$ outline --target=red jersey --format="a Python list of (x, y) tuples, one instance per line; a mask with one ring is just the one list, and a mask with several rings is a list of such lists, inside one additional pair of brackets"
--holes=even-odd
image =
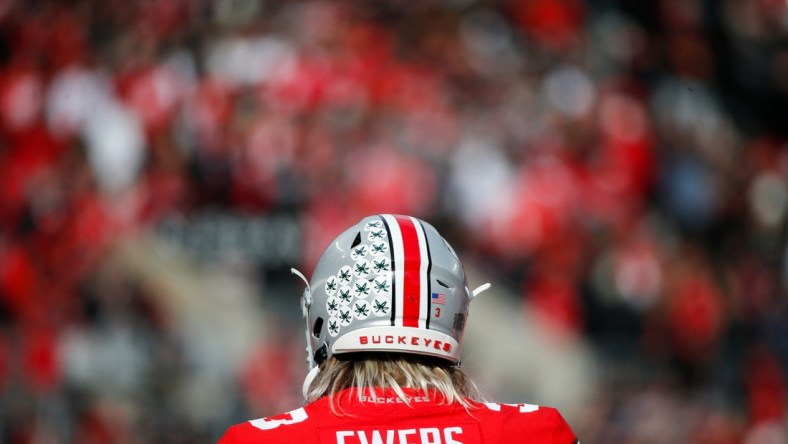
[(284, 443), (289, 444), (313, 443), (328, 444), (477, 444), (514, 443), (575, 444), (578, 440), (557, 409), (526, 404), (504, 404), (471, 402), (472, 407), (468, 409), (457, 403), (445, 405), (436, 400), (436, 393), (404, 389), (411, 405), (405, 404), (391, 389), (377, 390), (374, 398), (366, 391), (360, 398), (354, 389), (348, 389), (336, 396), (336, 414), (331, 410), (328, 397), (324, 397), (308, 405), (280, 415), (250, 421), (230, 427), (218, 444)]

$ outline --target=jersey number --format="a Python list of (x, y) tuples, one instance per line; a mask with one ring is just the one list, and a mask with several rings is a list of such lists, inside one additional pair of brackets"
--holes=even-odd
[(274, 429), (282, 425), (289, 425), (302, 422), (307, 419), (308, 416), (303, 408), (299, 408), (290, 412), (267, 418), (262, 418), (250, 421), (251, 425), (262, 430), (267, 430)]
[(519, 408), (519, 413), (528, 413), (536, 411), (539, 409), (539, 405), (525, 404), (527, 403), (513, 404), (509, 404), (491, 403), (489, 402), (484, 404), (490, 409), (497, 412), (501, 411), (501, 406), (505, 405)]

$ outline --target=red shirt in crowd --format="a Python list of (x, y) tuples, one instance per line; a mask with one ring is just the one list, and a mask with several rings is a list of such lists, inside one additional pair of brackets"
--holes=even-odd
[(556, 409), (526, 404), (472, 403), (468, 409), (457, 403), (441, 404), (439, 394), (404, 388), (411, 405), (405, 404), (392, 389), (378, 389), (374, 398), (368, 390), (359, 398), (354, 389), (348, 389), (337, 395), (335, 405), (336, 414), (331, 410), (329, 397), (324, 397), (308, 405), (280, 415), (250, 421), (230, 427), (218, 444), (270, 443), (373, 444), (478, 444), (511, 443), (578, 444), (575, 435)]

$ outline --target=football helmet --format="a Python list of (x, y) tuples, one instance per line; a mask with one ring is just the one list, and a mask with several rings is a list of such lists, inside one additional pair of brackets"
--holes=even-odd
[[(473, 293), (469, 291), (463, 266), (452, 248), (431, 224), (410, 216), (384, 214), (366, 217), (339, 235), (326, 249), (319, 260), (302, 298), (302, 310), (306, 321), (307, 359), (311, 371), (333, 354), (380, 351), (410, 353), (433, 356), (457, 363), (460, 358), (460, 346), (466, 322), (470, 299), (490, 285), (486, 284)], [(297, 271), (292, 271), (306, 282), (306, 278)]]

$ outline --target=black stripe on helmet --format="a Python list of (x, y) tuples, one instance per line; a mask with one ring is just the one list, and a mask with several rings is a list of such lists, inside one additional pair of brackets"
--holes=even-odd
[(396, 287), (395, 268), (394, 249), (392, 237), (390, 228), (386, 220), (382, 215), (377, 215), (383, 223), (386, 229), (388, 237), (391, 266), (392, 287), (391, 296), (391, 325), (394, 326), (395, 324), (396, 312)]
[(432, 312), (431, 303), (432, 296), (431, 287), (431, 281), (432, 261), (429, 243), (429, 240), (427, 236), (427, 232), (420, 219), (415, 219), (418, 221), (418, 225), (422, 232), (424, 237), (426, 247), (428, 264), (427, 269), (427, 289), (426, 293), (427, 301), (426, 328), (429, 329), (430, 327), (430, 321)]

